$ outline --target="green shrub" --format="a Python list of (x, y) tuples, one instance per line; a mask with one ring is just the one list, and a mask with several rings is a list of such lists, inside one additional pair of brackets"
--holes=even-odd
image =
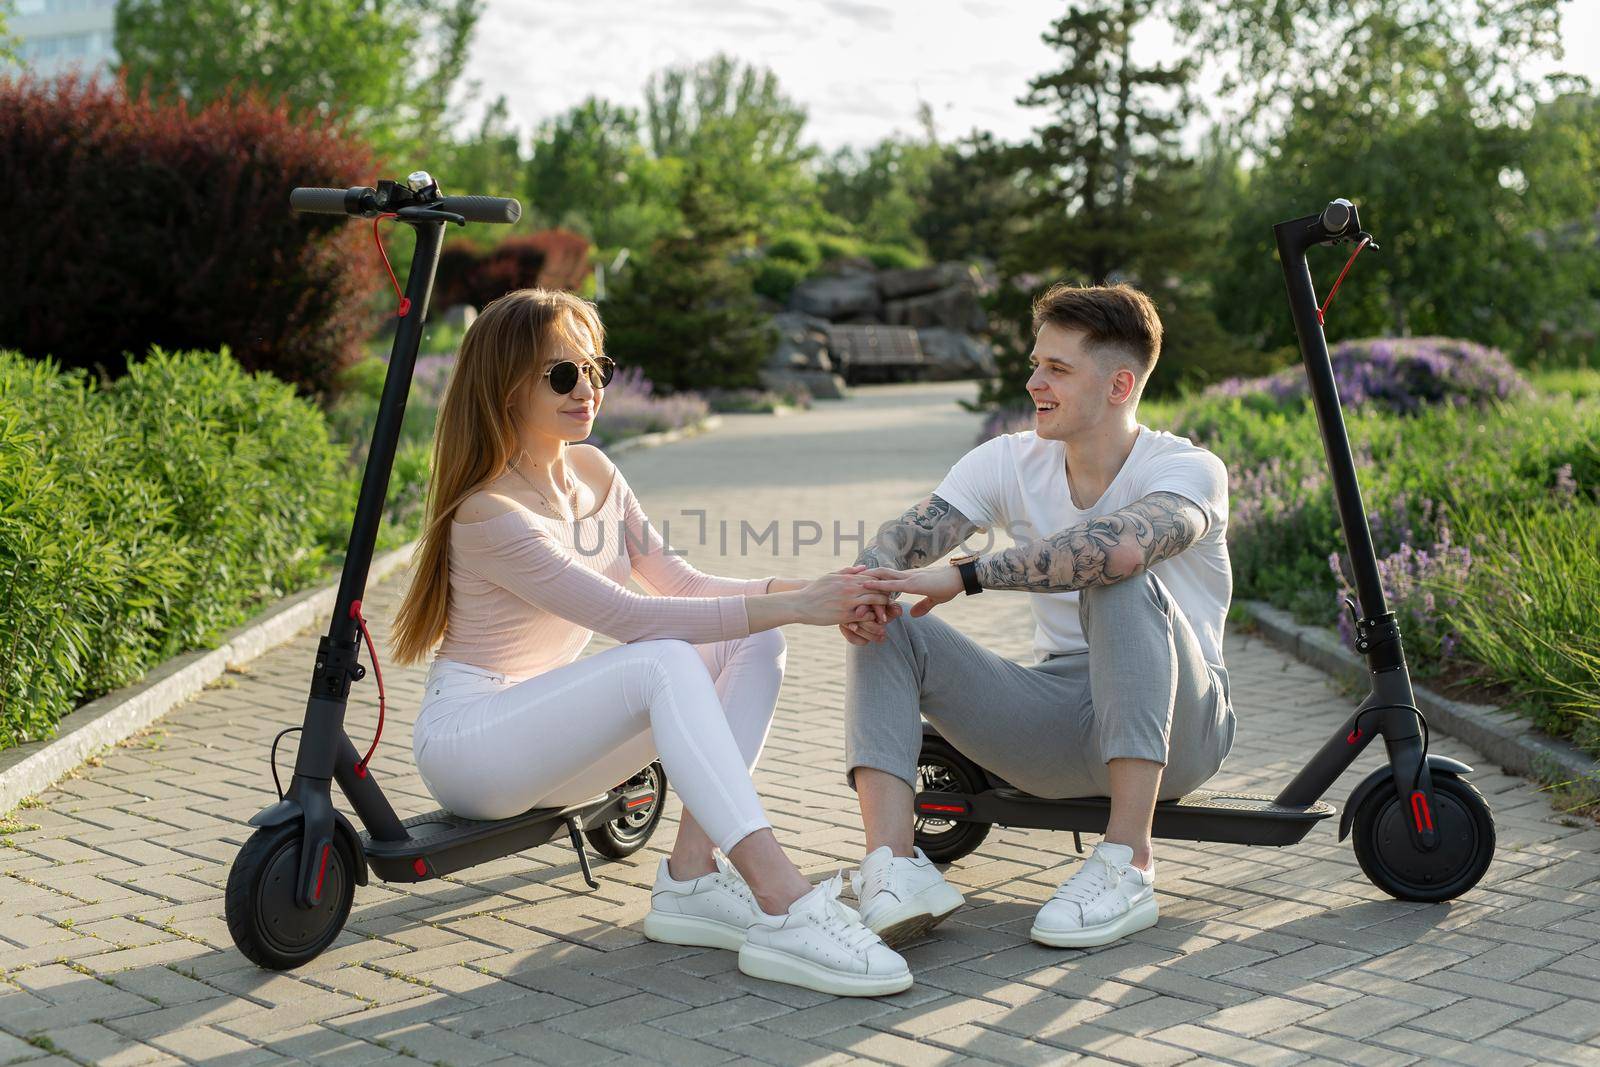
[(808, 271), (815, 268), (820, 262), (822, 257), (817, 242), (804, 233), (788, 233), (776, 237), (766, 245), (765, 252), (769, 260), (782, 260), (799, 265)]
[[(1600, 753), (1596, 695), (1600, 673), (1600, 532), (1600, 404), (1559, 397), (1531, 397), (1477, 408), (1434, 406), (1404, 416), (1378, 406), (1345, 413), (1385, 593), (1401, 621), (1409, 657), (1419, 676), (1480, 679), (1513, 688), (1526, 713), (1551, 732), (1571, 737)], [(1338, 565), (1345, 551), (1314, 413), (1307, 402), (1281, 404), (1271, 397), (1214, 395), (1174, 404), (1143, 404), (1141, 421), (1190, 437), (1221, 456), (1230, 471), (1230, 545), (1236, 597), (1263, 599), (1294, 612), (1301, 621), (1340, 625)]]
[(913, 251), (902, 246), (887, 244), (867, 245), (862, 252), (877, 269), (908, 269), (924, 266), (927, 260)]
[(760, 264), (753, 281), (753, 286), (756, 292), (780, 302), (786, 302), (796, 286), (806, 275), (806, 269), (791, 261), (780, 259), (767, 259)]
[(838, 235), (825, 234), (817, 236), (816, 243), (821, 262), (861, 255), (861, 243), (854, 238)]
[(1470, 513), (1459, 533), (1474, 546), (1475, 560), (1466, 581), (1440, 591), (1451, 599), (1444, 613), (1458, 636), (1460, 653), (1472, 661), (1483, 680), (1510, 688), (1521, 703), (1520, 710), (1548, 732), (1570, 736), (1590, 754), (1600, 753), (1600, 605), (1600, 529), (1596, 509), (1560, 504), (1506, 514)]
[(245, 619), (257, 602), (281, 596), (320, 577), (326, 551), (320, 522), (350, 483), (320, 412), (288, 385), (264, 374), (246, 374), (227, 352), (170, 354), (156, 350), (108, 388), (96, 388), (82, 371), (60, 372), (52, 360), (33, 364), (14, 353), (0, 353), (0, 622), (6, 642), (0, 657), (0, 747), (48, 735), (60, 717), (85, 700), (134, 680), (159, 661), (207, 642)]

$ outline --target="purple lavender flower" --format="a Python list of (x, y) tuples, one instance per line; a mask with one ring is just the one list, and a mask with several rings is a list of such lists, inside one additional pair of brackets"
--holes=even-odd
[[(1400, 414), (1413, 414), (1428, 405), (1477, 406), (1529, 393), (1530, 388), (1501, 351), (1473, 342), (1450, 338), (1426, 337), (1369, 339), (1340, 343), (1330, 354), (1341, 404), (1350, 409), (1375, 405)], [(1230, 379), (1207, 389), (1205, 395), (1232, 398), (1266, 395), (1281, 405), (1308, 395), (1304, 371), (1297, 365), (1261, 379)]]

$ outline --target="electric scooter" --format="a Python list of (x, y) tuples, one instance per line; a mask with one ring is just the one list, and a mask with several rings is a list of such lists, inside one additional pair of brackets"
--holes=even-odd
[[(1202, 790), (1156, 805), (1152, 834), (1158, 838), (1273, 846), (1294, 845), (1336, 810), (1320, 799), (1375, 738), (1382, 736), (1388, 761), (1355, 787), (1337, 827), (1340, 842), (1350, 835), (1361, 869), (1376, 886), (1400, 900), (1435, 902), (1456, 898), (1476, 885), (1493, 859), (1496, 829), (1485, 798), (1464, 778), (1473, 769), (1457, 760), (1428, 753), (1427, 724), (1417, 708), (1395, 615), (1387, 607), (1306, 255), (1311, 247), (1359, 241), (1345, 271), (1364, 247), (1378, 247), (1361, 227), (1354, 204), (1341, 197), (1319, 213), (1279, 223), (1273, 229), (1361, 607), (1345, 600), (1354, 622), (1357, 648), (1370, 670), (1370, 694), (1277, 795)], [(930, 725), (924, 724), (916, 801), (916, 843), (936, 862), (950, 862), (972, 853), (994, 825), (1072, 831), (1080, 853), (1082, 832), (1105, 832), (1110, 798), (1044, 799), (1022, 792), (961, 754)]]
[[(298, 212), (401, 221), (415, 232), (415, 251), (409, 272), (330, 627), (319, 642), (303, 724), (278, 734), (269, 757), (277, 786), (276, 745), (288, 732), (301, 732), (293, 776), (278, 802), (248, 820), (256, 829), (236, 858), (228, 878), (225, 907), (231, 937), (244, 955), (261, 966), (282, 971), (311, 961), (335, 939), (349, 915), (356, 885), (366, 885), (368, 868), (388, 882), (421, 882), (540, 845), (565, 828), (588, 886), (597, 889), (583, 841), (608, 858), (624, 858), (641, 848), (653, 834), (662, 815), (667, 789), (666, 773), (657, 761), (605, 794), (568, 808), (537, 808), (499, 821), (474, 821), (440, 809), (401, 821), (385, 797), (370, 765), (379, 738), (362, 756), (343, 728), (350, 685), (366, 677), (357, 637), (365, 639), (377, 681), (380, 713), (377, 732), (381, 737), (385, 702), (382, 678), (361, 606), (446, 224), (515, 223), (522, 213), (518, 200), (483, 196), (444, 196), (428, 173), (418, 171), (403, 182), (381, 180), (375, 188), (294, 188), (289, 205)], [(335, 780), (366, 829), (358, 834), (330, 797)]]

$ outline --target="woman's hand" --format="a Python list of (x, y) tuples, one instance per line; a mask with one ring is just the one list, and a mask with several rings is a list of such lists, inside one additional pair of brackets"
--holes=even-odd
[(909, 613), (913, 617), (922, 617), (938, 605), (946, 602), (965, 591), (959, 569), (947, 564), (935, 564), (925, 568), (897, 571), (884, 568), (862, 575), (866, 588), (886, 594), (898, 595), (902, 593), (920, 595), (924, 598), (912, 606)]
[(793, 621), (816, 625), (845, 624), (887, 609), (893, 597), (885, 593), (872, 591), (866, 587), (867, 578), (863, 573), (867, 568), (856, 566), (821, 576), (795, 591), (778, 594), (789, 599), (794, 613)]

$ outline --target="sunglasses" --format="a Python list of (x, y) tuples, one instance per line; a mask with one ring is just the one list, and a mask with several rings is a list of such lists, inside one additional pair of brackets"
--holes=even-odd
[(555, 364), (545, 372), (544, 377), (548, 378), (551, 387), (558, 395), (569, 395), (576, 387), (580, 373), (586, 375), (592, 388), (598, 391), (606, 386), (612, 380), (615, 370), (615, 364), (608, 358), (601, 357), (594, 361), (586, 361), (582, 366), (572, 361), (562, 361)]

